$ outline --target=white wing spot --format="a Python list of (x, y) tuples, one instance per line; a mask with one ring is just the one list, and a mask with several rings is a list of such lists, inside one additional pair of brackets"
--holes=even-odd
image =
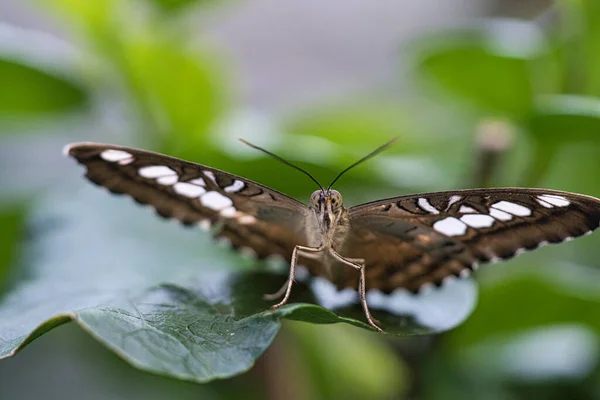
[(437, 231), (443, 234), (449, 236), (453, 236), (462, 235), (467, 231), (467, 226), (462, 222), (456, 218), (452, 217), (448, 217), (444, 219), (439, 221), (438, 221), (433, 224), (433, 228)]
[(422, 284), (421, 286), (418, 290), (419, 295), (425, 295), (434, 291), (435, 287), (433, 283), (429, 282)]
[(252, 259), (257, 257), (257, 254), (255, 250), (249, 247), (243, 246), (239, 248), (239, 252), (245, 257), (248, 258), (252, 258)]
[(205, 175), (216, 184), (216, 178), (213, 172), (211, 171), (204, 171), (204, 175)]
[(230, 248), (232, 245), (232, 243), (230, 239), (226, 237), (218, 237), (216, 240), (217, 245), (221, 247), (223, 247)]
[(490, 208), (490, 215), (494, 218), (501, 221), (508, 221), (512, 219), (513, 215), (503, 211), (494, 208)]
[(178, 176), (176, 175), (166, 175), (168, 176), (164, 176), (157, 178), (157, 183), (162, 184), (160, 185), (165, 185), (169, 186), (175, 184), (177, 181), (178, 183)]
[(442, 279), (441, 285), (444, 286), (448, 285), (449, 284), (457, 279), (456, 277), (452, 275), (448, 275)]
[(460, 220), (468, 225), (473, 228), (483, 228), (490, 227), (494, 224), (495, 220), (494, 218), (487, 215), (481, 214), (469, 214), (461, 217)]
[(499, 257), (494, 255), (488, 261), (488, 263), (493, 264), (498, 263), (502, 261), (502, 258)]
[(238, 222), (243, 225), (245, 225), (252, 224), (256, 222), (256, 218), (254, 216), (250, 215), (243, 215), (238, 218)]
[(127, 165), (133, 162), (134, 160), (134, 159), (132, 156), (131, 158), (119, 160), (118, 163), (120, 165)]
[(210, 220), (207, 219), (200, 221), (198, 224), (202, 230), (207, 231), (209, 231), (211, 227), (211, 224)]
[(466, 268), (462, 270), (461, 270), (459, 274), (461, 278), (466, 278), (470, 276), (471, 272), (471, 270), (467, 268)]
[(233, 205), (233, 201), (220, 193), (214, 191), (210, 191), (200, 197), (200, 201), (203, 206), (219, 211)]
[(551, 208), (555, 207), (551, 204), (545, 201), (538, 196), (538, 198), (536, 198), (536, 201), (541, 205), (546, 208)]
[(144, 167), (139, 169), (139, 173), (142, 177), (147, 178), (157, 178), (170, 175), (176, 175), (176, 172), (170, 168), (166, 166), (150, 166)]
[(523, 248), (519, 248), (514, 252), (513, 256), (515, 256), (515, 257), (524, 253), (527, 252), (527, 249)]
[(439, 210), (432, 206), (426, 198), (419, 198), (418, 200), (418, 204), (420, 208), (432, 214), (439, 214)]
[(546, 202), (558, 207), (564, 207), (570, 205), (570, 203), (565, 197), (556, 195), (544, 194), (545, 195), (540, 195), (539, 194), (538, 199)]
[(528, 208), (521, 205), (506, 201), (500, 201), (493, 204), (492, 207), (500, 210), (518, 216), (530, 216), (532, 211)]
[(206, 191), (203, 187), (184, 182), (179, 182), (174, 184), (173, 188), (176, 193), (190, 198), (196, 198), (200, 196), (206, 192)]
[(230, 193), (234, 193), (239, 191), (245, 187), (245, 185), (242, 181), (238, 180), (235, 180), (232, 185), (228, 186), (224, 188), (224, 191)]
[(201, 186), (205, 187), (206, 185), (204, 179), (200, 178), (196, 178), (189, 181), (189, 183), (190, 183)]
[(476, 213), (477, 211), (469, 206), (461, 205), (461, 207), (459, 209), (459, 213)]
[(129, 162), (133, 161), (133, 155), (125, 151), (112, 149), (108, 149), (101, 152), (100, 157), (106, 161), (113, 162), (127, 161), (131, 159)]
[(462, 196), (454, 195), (450, 197), (448, 204), (446, 208), (447, 211), (454, 203), (455, 203), (461, 200), (462, 198)]
[(221, 216), (228, 218), (232, 218), (236, 215), (237, 211), (234, 207), (228, 207), (220, 211)]

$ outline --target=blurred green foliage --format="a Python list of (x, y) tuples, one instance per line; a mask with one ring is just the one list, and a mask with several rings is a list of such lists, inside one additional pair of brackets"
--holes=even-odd
[(0, 94), (0, 110), (4, 117), (37, 115), (45, 113), (55, 113), (80, 107), (85, 103), (86, 93), (79, 87), (65, 80), (39, 70), (39, 69), (9, 60), (0, 60), (0, 76), (2, 76), (3, 85)]
[[(543, 186), (600, 196), (599, 170), (600, 94), (600, 4), (593, 0), (556, 1), (552, 23), (542, 26), (540, 21), (484, 20), (469, 27), (427, 35), (410, 46), (415, 83), (411, 96), (390, 100), (371, 95), (290, 116), (282, 120), (269, 120), (270, 132), (236, 131), (233, 127), (252, 125), (232, 98), (232, 76), (223, 57), (198, 39), (191, 14), (205, 12), (202, 1), (37, 0), (33, 3), (63, 25), (74, 38), (77, 51), (71, 60), (56, 56), (51, 67), (26, 51), (16, 57), (14, 47), (0, 48), (0, 144), (18, 139), (23, 149), (40, 138), (26, 134), (43, 121), (65, 128), (60, 135), (48, 132), (48, 138), (59, 142), (93, 140), (132, 144), (197, 161), (249, 177), (302, 199), (314, 189), (310, 183), (260, 155), (238, 151), (233, 137), (261, 138), (268, 147), (326, 180), (366, 151), (399, 134), (400, 145), (344, 178), (339, 187), (349, 203), (411, 192), (483, 185)], [(44, 186), (19, 184), (22, 191), (0, 200), (0, 309), (14, 313), (0, 324), (3, 339), (17, 320), (30, 327), (1, 346), (5, 354), (74, 317), (85, 330), (135, 366), (180, 378), (203, 381), (246, 371), (273, 339), (280, 323), (276, 315), (262, 314), (260, 321), (267, 328), (240, 328), (240, 339), (256, 336), (254, 346), (243, 340), (243, 346), (222, 334), (243, 315), (252, 317), (264, 304), (248, 311), (270, 279), (246, 280), (255, 288), (239, 291), (232, 276), (251, 276), (256, 266), (196, 233), (158, 222), (140, 222), (151, 216), (100, 193), (75, 189), (84, 185), (70, 167), (56, 167), (55, 179)], [(595, 343), (600, 340), (597, 235), (528, 255), (481, 271), (479, 304), (471, 317), (453, 331), (430, 338), (387, 339), (353, 327), (291, 323), (250, 373), (234, 378), (232, 388), (215, 381), (192, 390), (188, 384), (171, 381), (159, 385), (164, 393), (222, 399), (245, 395), (262, 398), (265, 393), (295, 387), (298, 398), (393, 398), (408, 394), (432, 399), (475, 398), (599, 398), (600, 363), (597, 346), (583, 354), (560, 327), (576, 327)], [(298, 313), (290, 318), (315, 322), (337, 318), (318, 306), (293, 306), (282, 313)], [(0, 386), (5, 387), (30, 365), (11, 360), (0, 363)], [(61, 328), (33, 344), (29, 355), (46, 354), (59, 333), (75, 338), (80, 334)], [(190, 272), (199, 267), (222, 272), (224, 279), (190, 281)], [(511, 354), (504, 345), (515, 342), (516, 353), (526, 354), (529, 362), (511, 360), (492, 365), (486, 361)], [(549, 335), (541, 348), (516, 339), (541, 330)], [(118, 372), (109, 366), (89, 373), (112, 379), (126, 369), (119, 364)], [(9, 163), (0, 170), (0, 182), (9, 182), (19, 176)], [(97, 348), (93, 354), (99, 365), (121, 363)], [(135, 387), (148, 378), (130, 373), (122, 387)], [(498, 158), (493, 168), (487, 171), (481, 154)], [(53, 313), (61, 314), (39, 326), (32, 337), (25, 335)], [(201, 353), (180, 352), (182, 341)], [(70, 358), (85, 365), (75, 347)], [(192, 371), (192, 375), (177, 373), (179, 367)], [(225, 296), (230, 290), (248, 297)], [(14, 29), (14, 37), (20, 38), (25, 31)], [(48, 153), (59, 157), (58, 149), (48, 148)], [(131, 334), (146, 329), (148, 336)]]

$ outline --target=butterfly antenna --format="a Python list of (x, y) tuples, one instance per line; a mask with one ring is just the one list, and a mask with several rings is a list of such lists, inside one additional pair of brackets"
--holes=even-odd
[(323, 192), (325, 191), (323, 187), (310, 173), (296, 165), (295, 165), (279, 156), (273, 153), (251, 143), (241, 138), (239, 140), (243, 143), (270, 156), (287, 165), (305, 174), (318, 185)]
[(381, 152), (386, 149), (399, 139), (399, 137), (396, 137), (388, 142), (380, 146), (365, 156), (349, 166), (339, 173), (331, 183), (326, 190), (329, 190), (338, 179), (348, 171), (356, 166), (369, 159), (373, 157)]

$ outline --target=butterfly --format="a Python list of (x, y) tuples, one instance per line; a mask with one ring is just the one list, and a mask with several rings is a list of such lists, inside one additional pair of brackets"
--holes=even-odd
[(275, 190), (245, 178), (206, 166), (139, 149), (96, 143), (75, 143), (65, 147), (65, 153), (86, 167), (86, 178), (116, 194), (126, 194), (139, 203), (151, 205), (160, 216), (178, 220), (186, 225), (213, 229), (215, 236), (226, 238), (234, 248), (253, 251), (260, 260), (278, 254), (290, 263), (288, 279), (279, 291), (265, 297), (271, 300), (282, 298), (273, 308), (287, 304), (293, 286), (296, 267), (300, 261), (312, 276), (325, 277), (339, 289), (356, 287), (367, 322), (375, 329), (383, 332), (372, 316), (366, 300), (366, 291), (373, 288), (388, 294), (400, 288), (416, 293), (427, 287), (440, 286), (450, 279), (467, 277), (481, 264), (507, 259), (546, 244), (563, 242), (593, 232), (600, 224), (600, 200), (590, 196), (546, 189), (513, 188), (474, 189), (415, 194), (384, 199), (345, 208), (340, 192), (330, 188), (345, 172), (389, 146), (393, 141), (380, 147), (341, 172), (325, 190), (309, 173), (270, 152), (245, 142), (308, 175), (321, 188), (311, 194), (308, 205)]

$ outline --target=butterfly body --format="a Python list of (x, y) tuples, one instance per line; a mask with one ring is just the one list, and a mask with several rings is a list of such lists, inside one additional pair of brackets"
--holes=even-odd
[(371, 317), (366, 300), (366, 290), (375, 289), (388, 294), (400, 289), (416, 293), (430, 286), (439, 286), (452, 279), (468, 277), (480, 264), (503, 260), (550, 243), (560, 243), (592, 232), (600, 224), (600, 200), (590, 196), (546, 189), (510, 188), (476, 189), (416, 194), (385, 199), (346, 208), (338, 191), (327, 188), (315, 191), (311, 196), (308, 206), (284, 194), (250, 180), (206, 166), (143, 150), (95, 143), (79, 143), (68, 146), (64, 151), (86, 167), (88, 179), (116, 193), (129, 195), (138, 202), (151, 205), (161, 217), (177, 219), (187, 226), (215, 227), (214, 234), (229, 241), (232, 247), (252, 251), (261, 259), (278, 254), (290, 263), (289, 277), (281, 290), (268, 298), (284, 297), (275, 307), (285, 305), (291, 292), (296, 265), (305, 265), (311, 275), (327, 277), (338, 289), (351, 288), (357, 289), (368, 322), (376, 329), (381, 330)]
[(332, 190), (324, 191), (318, 190), (311, 195), (309, 207), (309, 217), (306, 222), (306, 231), (307, 246), (323, 250), (314, 255), (313, 259), (319, 258), (321, 271), (316, 271), (312, 274), (326, 276), (333, 284), (343, 284), (343, 278), (347, 272), (343, 264), (332, 255), (330, 250), (340, 252), (343, 248), (350, 231), (350, 222), (348, 211), (343, 205), (342, 198), (339, 192)]

